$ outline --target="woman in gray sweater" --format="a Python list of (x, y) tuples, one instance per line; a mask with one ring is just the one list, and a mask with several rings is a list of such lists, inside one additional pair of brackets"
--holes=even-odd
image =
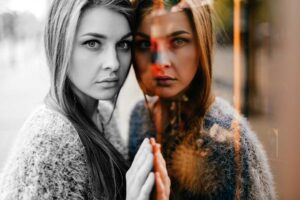
[[(26, 122), (20, 132), (16, 143), (2, 173), (0, 181), (0, 200), (37, 199), (110, 199), (137, 199), (144, 200), (149, 199), (150, 193), (155, 181), (155, 176), (151, 171), (153, 164), (153, 156), (152, 147), (149, 140), (145, 140), (137, 157), (130, 168), (126, 161), (126, 152), (118, 131), (114, 118), (111, 119), (113, 108), (110, 104), (98, 104), (98, 100), (109, 100), (115, 102), (126, 77), (131, 63), (131, 46), (133, 37), (131, 29), (132, 21), (132, 10), (129, 0), (53, 0), (46, 23), (45, 36), (45, 47), (51, 80), (50, 92), (45, 99), (45, 104), (36, 109)], [(165, 171), (156, 171), (157, 174)], [(160, 169), (165, 169), (163, 164)], [(159, 155), (159, 151), (155, 153)]]
[(159, 1), (135, 0), (136, 8), (136, 22), (137, 26), (135, 34), (134, 66), (137, 78), (141, 87), (145, 94), (145, 101), (138, 103), (132, 111), (130, 123), (129, 154), (132, 159), (142, 140), (147, 137), (156, 137), (158, 142), (162, 143), (162, 151), (167, 164), (168, 173), (171, 180), (171, 199), (223, 199), (236, 199), (269, 200), (276, 199), (271, 172), (262, 146), (254, 133), (250, 128), (246, 119), (239, 114), (225, 101), (212, 95), (211, 87), (212, 81), (212, 56), (213, 38), (211, 10), (208, 0), (171, 1), (167, 0)]

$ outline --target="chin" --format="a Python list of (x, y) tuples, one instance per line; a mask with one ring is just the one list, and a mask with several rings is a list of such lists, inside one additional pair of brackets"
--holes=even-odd
[(170, 99), (175, 98), (178, 94), (180, 92), (171, 91), (159, 90), (161, 91), (156, 91), (156, 95), (160, 97), (161, 98), (166, 99)]
[(113, 91), (109, 92), (101, 92), (101, 94), (96, 95), (96, 99), (99, 100), (111, 100), (116, 96), (117, 92), (118, 91)]
[(183, 93), (184, 95), (185, 89), (180, 88), (174, 89), (176, 88), (164, 88), (162, 89), (157, 89), (155, 92), (156, 95), (163, 99), (170, 100), (174, 99), (174, 100), (178, 97), (180, 97)]

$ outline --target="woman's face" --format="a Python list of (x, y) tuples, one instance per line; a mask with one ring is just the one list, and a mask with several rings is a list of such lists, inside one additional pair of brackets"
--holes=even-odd
[(140, 83), (146, 93), (153, 95), (157, 95), (162, 98), (173, 98), (184, 92), (193, 79), (197, 71), (199, 62), (199, 57), (197, 53), (197, 48), (195, 35), (188, 18), (184, 12), (176, 12), (153, 18), (149, 14), (144, 18), (138, 28), (135, 40), (136, 40), (136, 44), (134, 54), (137, 73), (140, 79)]
[(74, 41), (74, 45), (71, 57), (71, 63), (68, 72), (68, 76), (72, 83), (72, 89), (79, 98), (86, 97), (99, 100), (105, 100), (112, 99), (121, 86), (124, 81), (131, 62), (131, 53), (132, 35), (128, 21), (123, 15), (109, 9), (101, 7), (95, 7), (87, 10), (83, 13), (78, 26)]

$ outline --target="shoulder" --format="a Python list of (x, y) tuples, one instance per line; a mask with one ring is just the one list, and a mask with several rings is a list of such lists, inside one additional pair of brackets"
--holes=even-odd
[(0, 189), (3, 197), (16, 197), (20, 196), (28, 198), (38, 199), (57, 198), (66, 198), (66, 195), (74, 195), (79, 196), (85, 191), (88, 180), (85, 150), (74, 127), (67, 119), (59, 113), (43, 106), (35, 110), (25, 123), (18, 136), (18, 140), (3, 172), (3, 178)]
[[(151, 125), (149, 111), (150, 108), (151, 109), (153, 105), (157, 102), (158, 98), (156, 97), (147, 97), (147, 102), (146, 104), (145, 100), (141, 100), (137, 101), (137, 102), (133, 108), (131, 113), (130, 120), (131, 123), (139, 123), (144, 122), (149, 124), (150, 123)], [(148, 108), (149, 105), (149, 109)]]
[(255, 141), (256, 137), (252, 130), (248, 121), (243, 115), (239, 113), (225, 100), (219, 97), (216, 97), (215, 100), (211, 106), (209, 110), (204, 117), (204, 129), (207, 130), (213, 130), (211, 131), (222, 130), (229, 131), (232, 135), (237, 127), (241, 132), (241, 136), (252, 137)]
[[(210, 166), (220, 166), (224, 169), (231, 169), (233, 165), (235, 152), (234, 146), (237, 141), (236, 133), (238, 133), (240, 137), (239, 138), (241, 158), (242, 171), (244, 182), (243, 187), (245, 195), (248, 191), (248, 195), (258, 196), (254, 199), (275, 199), (271, 196), (274, 196), (273, 180), (267, 157), (263, 146), (259, 140), (256, 134), (252, 129), (247, 119), (240, 114), (226, 101), (220, 98), (216, 98), (209, 111), (205, 116), (204, 122), (205, 124), (204, 128), (207, 135), (206, 137), (210, 144), (208, 149), (211, 149), (211, 152), (218, 153), (219, 156), (214, 156), (215, 159), (210, 163)], [(222, 157), (227, 157), (222, 161)], [(228, 179), (229, 175), (225, 175)]]
[(245, 118), (242, 117), (242, 115), (238, 114), (236, 110), (225, 100), (219, 97), (216, 97), (215, 100), (211, 106), (209, 110), (205, 116), (204, 119), (207, 127), (211, 127), (213, 124), (217, 124), (225, 128), (229, 129), (231, 126), (233, 120), (236, 120), (244, 124)]
[[(56, 111), (50, 109), (45, 106), (41, 106), (36, 110), (33, 113), (24, 124), (20, 131), (19, 136), (21, 138), (25, 137), (29, 139), (24, 140), (32, 145), (31, 146), (37, 147), (50, 148), (54, 148), (54, 149), (58, 146), (66, 144), (75, 145), (78, 147), (82, 145), (78, 134), (76, 130), (72, 124), (65, 116), (61, 114)], [(41, 141), (43, 145), (37, 143)]]
[(141, 134), (141, 131), (149, 128), (146, 127), (150, 124), (149, 112), (146, 107), (145, 101), (143, 100), (141, 100), (136, 103), (131, 112), (130, 116), (129, 129), (130, 127), (129, 134), (129, 135), (134, 133), (139, 134)]
[(141, 100), (137, 101), (137, 102), (133, 108), (131, 114), (132, 117), (137, 117), (142, 116), (146, 111), (146, 107), (145, 102), (144, 100)]

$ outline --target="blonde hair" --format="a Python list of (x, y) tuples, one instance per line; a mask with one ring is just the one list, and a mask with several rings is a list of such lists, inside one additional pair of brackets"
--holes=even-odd
[(50, 91), (44, 102), (48, 105), (57, 110), (67, 117), (72, 123), (76, 129), (85, 148), (87, 157), (89, 177), (91, 176), (94, 195), (98, 199), (124, 199), (126, 194), (125, 174), (128, 168), (127, 163), (121, 155), (110, 143), (98, 129), (89, 117), (85, 113), (84, 109), (70, 87), (70, 81), (67, 76), (68, 67), (69, 68), (75, 34), (81, 17), (84, 12), (91, 8), (99, 6), (109, 8), (125, 16), (132, 27), (132, 17), (133, 15), (131, 5), (129, 0), (53, 0), (47, 20), (44, 35), (44, 41), (47, 60), (50, 73), (51, 81)]

